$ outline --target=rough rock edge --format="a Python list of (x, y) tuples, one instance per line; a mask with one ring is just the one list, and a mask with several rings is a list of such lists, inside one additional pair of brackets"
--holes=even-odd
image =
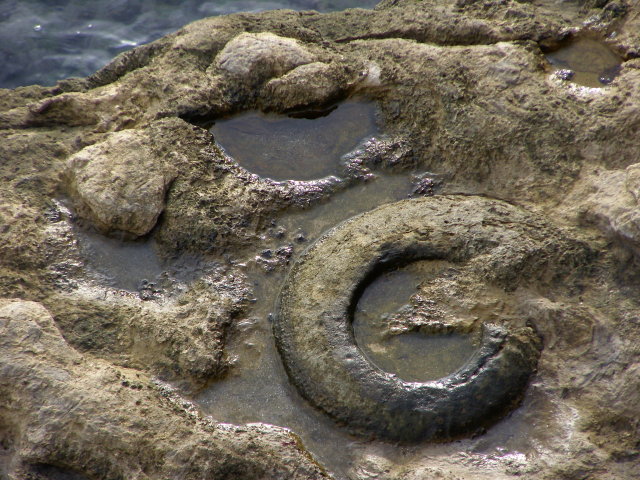
[(108, 365), (84, 358), (66, 344), (47, 311), (37, 303), (3, 299), (0, 306), (2, 380), (0, 386), (3, 398), (12, 398), (0, 408), (0, 417), (3, 435), (10, 431), (11, 437), (5, 438), (10, 479), (40, 478), (38, 472), (49, 465), (61, 472), (81, 474), (93, 478), (133, 479), (166, 478), (198, 479), (203, 477), (228, 478), (327, 478), (327, 476), (300, 447), (299, 440), (284, 429), (270, 426), (235, 427), (216, 424), (199, 416), (193, 406), (162, 385), (154, 387), (148, 378), (132, 371), (118, 370)]

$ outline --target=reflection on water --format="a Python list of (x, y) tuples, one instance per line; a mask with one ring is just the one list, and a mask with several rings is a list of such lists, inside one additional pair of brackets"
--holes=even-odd
[(620, 72), (622, 59), (607, 46), (601, 42), (587, 38), (581, 38), (570, 43), (557, 50), (546, 55), (547, 59), (561, 78), (572, 81), (577, 84), (589, 87), (601, 87), (610, 83)]
[(89, 2), (85, 0), (8, 0), (0, 4), (0, 88), (12, 88), (22, 85), (54, 85), (58, 80), (75, 76), (88, 76), (106, 64), (116, 55), (139, 45), (150, 42), (195, 20), (210, 16), (240, 12), (257, 12), (266, 10), (286, 8), (298, 10), (309, 10), (330, 11), (356, 7), (373, 8), (378, 0), (183, 0), (179, 2), (171, 0), (96, 0)]
[(288, 117), (279, 115), (267, 115), (256, 112), (247, 113), (216, 122), (211, 129), (215, 139), (231, 157), (248, 170), (261, 176), (277, 180), (312, 180), (338, 173), (341, 156), (351, 151), (363, 140), (377, 133), (375, 118), (376, 109), (374, 104), (368, 102), (348, 101), (340, 104), (334, 111), (325, 116), (313, 119)]
[(453, 373), (465, 364), (477, 348), (472, 335), (448, 334), (429, 335), (418, 332), (411, 332), (394, 335), (389, 332), (389, 317), (407, 305), (411, 296), (417, 292), (417, 287), (423, 282), (428, 281), (444, 268), (448, 266), (447, 262), (431, 261), (419, 261), (389, 272), (384, 273), (375, 279), (364, 291), (357, 304), (353, 321), (353, 329), (356, 342), (369, 361), (384, 371), (396, 374), (403, 380), (416, 382), (434, 380)]

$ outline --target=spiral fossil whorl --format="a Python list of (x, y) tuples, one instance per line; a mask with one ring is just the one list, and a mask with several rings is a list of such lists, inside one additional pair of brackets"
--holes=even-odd
[(482, 339), (476, 352), (462, 368), (447, 377), (427, 382), (407, 382), (372, 365), (355, 344), (351, 323), (355, 303), (369, 281), (385, 269), (417, 260), (445, 260), (463, 265), (480, 279), (508, 291), (518, 286), (513, 278), (525, 278), (527, 282), (536, 283), (559, 261), (569, 261), (575, 246), (537, 217), (504, 202), (479, 197), (459, 196), (440, 196), (403, 201), (386, 205), (351, 219), (328, 232), (308, 249), (291, 269), (280, 296), (274, 327), (277, 345), (290, 378), (305, 398), (353, 432), (403, 442), (423, 440), (444, 440), (470, 433), (491, 423), (514, 407), (521, 398), (540, 355), (540, 340), (534, 331), (522, 322), (487, 322), (482, 325)]

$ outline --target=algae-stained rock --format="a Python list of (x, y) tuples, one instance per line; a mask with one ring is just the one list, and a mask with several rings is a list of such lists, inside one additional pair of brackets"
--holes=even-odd
[(109, 135), (103, 142), (86, 147), (67, 160), (71, 187), (87, 217), (101, 230), (108, 232), (120, 230), (139, 236), (148, 233), (155, 225), (158, 218), (164, 207), (165, 196), (167, 188), (175, 176), (163, 158), (157, 156), (151, 146), (152, 140), (143, 132), (126, 130)]
[(107, 364), (86, 359), (66, 343), (46, 310), (35, 302), (6, 299), (0, 301), (0, 423), (3, 442), (2, 458), (9, 460), (3, 469), (10, 479), (65, 477), (82, 475), (88, 478), (138, 478), (142, 479), (177, 478), (188, 479), (238, 477), (250, 479), (269, 478), (319, 479), (327, 477), (297, 445), (296, 438), (286, 430), (260, 425), (243, 429), (219, 427), (199, 416), (193, 407), (168, 387), (152, 383), (148, 377), (131, 370), (119, 370)]

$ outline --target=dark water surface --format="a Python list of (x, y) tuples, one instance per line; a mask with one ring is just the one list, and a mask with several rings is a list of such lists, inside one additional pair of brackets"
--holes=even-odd
[(380, 0), (212, 0), (208, 1), (186, 0), (178, 2), (170, 0), (0, 0), (0, 88), (14, 88), (18, 86), (35, 84), (53, 85), (59, 80), (70, 77), (83, 77), (91, 74), (108, 63), (116, 55), (139, 45), (150, 42), (195, 20), (206, 17), (243, 11), (250, 12), (284, 8), (303, 10), (329, 11), (355, 7), (372, 8)]
[(361, 141), (377, 133), (375, 118), (376, 109), (374, 104), (370, 102), (349, 101), (341, 104), (328, 115), (315, 119), (295, 118), (279, 115), (267, 115), (256, 112), (252, 112), (216, 122), (211, 129), (217, 143), (235, 160), (242, 166), (253, 173), (276, 180), (312, 180), (339, 173), (339, 167), (342, 156), (355, 149)]

